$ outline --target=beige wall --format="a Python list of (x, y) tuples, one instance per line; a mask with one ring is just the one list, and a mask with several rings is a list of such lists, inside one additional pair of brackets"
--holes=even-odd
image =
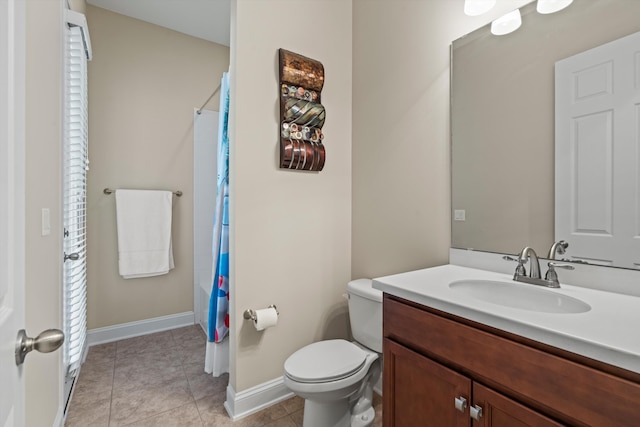
[[(282, 362), (295, 350), (316, 339), (346, 335), (348, 319), (342, 295), (348, 278), (373, 277), (447, 262), (450, 239), (449, 92), (449, 48), (451, 41), (503, 14), (509, 6), (500, 5), (488, 16), (471, 18), (462, 14), (463, 0), (400, 1), (396, 0), (354, 0), (352, 8), (348, 2), (313, 0), (295, 3), (301, 15), (314, 14), (319, 31), (292, 33), (280, 20), (281, 11), (291, 7), (291, 0), (271, 1), (246, 0), (232, 2), (232, 75), (232, 112), (231, 117), (232, 253), (231, 258), (232, 302), (231, 358), (232, 362), (230, 381), (237, 392), (282, 375)], [(277, 170), (277, 49), (282, 47), (321, 61), (325, 65), (326, 83), (322, 95), (327, 110), (326, 143), (328, 152), (326, 169), (317, 175)], [(261, 307), (275, 302), (281, 313), (278, 326), (257, 334), (241, 317), (244, 309)], [(352, 80), (346, 74), (353, 63)], [(270, 115), (252, 113), (269, 109)]]
[(68, 6), (71, 9), (80, 13), (85, 14), (86, 14), (86, 9), (87, 5), (86, 0), (67, 0)]
[(354, 0), (353, 47), (353, 224), (352, 277), (374, 277), (447, 263), (450, 238), (449, 47), (452, 41), (528, 0), (506, 5), (500, 3), (487, 15), (480, 17), (468, 17), (463, 14), (463, 0), (436, 0), (424, 1), (402, 0)]
[[(281, 376), (285, 359), (298, 348), (322, 338), (347, 337), (346, 301), (341, 297), (350, 278), (351, 236), (351, 179), (352, 49), (351, 38), (352, 10), (351, 1), (301, 0), (234, 0), (231, 7), (236, 18), (232, 30), (231, 43), (236, 49), (232, 57), (231, 130), (231, 297), (233, 302), (231, 339), (232, 359), (230, 383), (237, 392)], [(323, 129), (327, 153), (325, 169), (319, 173), (282, 170), (278, 169), (279, 89), (277, 68), (279, 47), (322, 61), (325, 69), (325, 83), (321, 98), (327, 112), (327, 119)], [(280, 312), (278, 326), (259, 333), (241, 317), (244, 309), (265, 307), (276, 303)], [(291, 23), (284, 17), (292, 15), (312, 19), (312, 26), (306, 27)]]
[[(62, 0), (31, 0), (26, 3), (27, 20), (26, 63), (26, 209), (25, 215), (26, 237), (26, 331), (32, 337), (49, 328), (62, 328), (62, 269), (61, 235), (62, 131), (62, 44)], [(61, 408), (61, 367), (62, 349), (50, 354), (31, 353), (24, 364), (26, 395), (26, 426), (50, 426)], [(41, 236), (41, 208), (49, 208), (51, 213), (51, 235)]]
[[(227, 47), (192, 37), (89, 5), (87, 11), (94, 58), (89, 64), (89, 147), (90, 163), (88, 195), (88, 328), (91, 329), (185, 312), (193, 311), (193, 109), (200, 107), (218, 85), (223, 71), (228, 69), (230, 51)], [(173, 245), (176, 268), (167, 275), (140, 279), (122, 279), (118, 274), (115, 210), (115, 196), (102, 194), (105, 187), (115, 188), (168, 189), (184, 191), (181, 198), (174, 197)], [(217, 95), (209, 104), (209, 108), (218, 109)]]

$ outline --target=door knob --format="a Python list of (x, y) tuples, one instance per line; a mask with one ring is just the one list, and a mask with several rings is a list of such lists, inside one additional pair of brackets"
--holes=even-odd
[(64, 341), (64, 333), (57, 329), (49, 329), (42, 332), (35, 338), (28, 337), (25, 330), (21, 329), (18, 333), (15, 354), (15, 359), (18, 366), (23, 363), (27, 353), (35, 349), (36, 350), (42, 353), (46, 353), (54, 351), (60, 347)]

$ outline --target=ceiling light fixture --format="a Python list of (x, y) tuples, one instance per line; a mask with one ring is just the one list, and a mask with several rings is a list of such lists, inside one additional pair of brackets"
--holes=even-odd
[(522, 22), (520, 11), (521, 10), (517, 9), (513, 11), (506, 14), (492, 22), (491, 27), (491, 33), (495, 35), (503, 35), (508, 34), (516, 30), (521, 26)]
[(538, 0), (536, 7), (537, 12), (541, 14), (549, 14), (557, 12), (565, 8), (571, 4), (574, 0)]
[(464, 7), (464, 13), (469, 16), (476, 16), (481, 15), (489, 11), (496, 4), (496, 0), (465, 0)]

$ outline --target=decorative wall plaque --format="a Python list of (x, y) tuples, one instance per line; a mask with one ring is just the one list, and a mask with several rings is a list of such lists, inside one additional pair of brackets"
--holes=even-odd
[(280, 89), (280, 168), (301, 170), (318, 171), (323, 169), (325, 161), (325, 148), (323, 144), (324, 137), (322, 130), (325, 120), (325, 109), (321, 102), (321, 92), (324, 82), (324, 67), (320, 62), (283, 49), (279, 49)]

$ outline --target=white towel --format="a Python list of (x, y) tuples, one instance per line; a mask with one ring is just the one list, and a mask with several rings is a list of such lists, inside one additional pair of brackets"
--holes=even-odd
[(172, 191), (124, 190), (116, 190), (116, 208), (118, 243), (119, 259), (119, 272), (125, 279), (154, 276), (166, 274), (174, 267), (171, 237), (172, 209)]

